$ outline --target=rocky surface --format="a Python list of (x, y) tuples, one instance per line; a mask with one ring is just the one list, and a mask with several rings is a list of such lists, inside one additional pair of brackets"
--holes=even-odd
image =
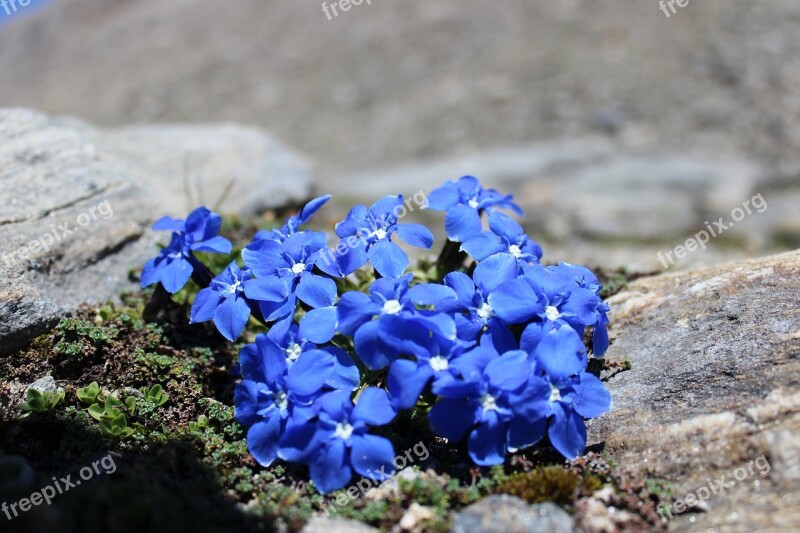
[(513, 496), (503, 495), (487, 497), (465, 508), (454, 516), (451, 533), (569, 533), (573, 531), (574, 522), (570, 515), (556, 505), (549, 503), (530, 505), (521, 499)]
[[(601, 442), (617, 461), (645, 475), (671, 481), (676, 502), (671, 510), (670, 528), (675, 530), (788, 531), (800, 526), (800, 350), (800, 251), (765, 258), (721, 265), (696, 271), (642, 278), (611, 299), (614, 342), (607, 357), (632, 360), (632, 370), (612, 376), (608, 381), (615, 402), (611, 412), (590, 424), (590, 442)], [(696, 505), (686, 511), (680, 501)]]
[[(51, 327), (60, 316), (80, 303), (105, 301), (130, 286), (126, 273), (153, 253), (156, 239), (148, 229), (154, 219), (164, 214), (185, 215), (187, 208), (203, 199), (210, 203), (222, 194), (223, 176), (238, 178), (230, 194), (220, 207), (223, 211), (246, 212), (308, 197), (311, 182), (306, 164), (274, 139), (255, 129), (235, 127), (171, 127), (145, 126), (106, 132), (72, 120), (54, 119), (31, 111), (12, 109), (0, 111), (0, 195), (4, 202), (0, 216), (0, 352), (10, 351)], [(182, 161), (191, 153), (191, 186), (207, 181), (204, 197), (186, 195), (181, 173)]]

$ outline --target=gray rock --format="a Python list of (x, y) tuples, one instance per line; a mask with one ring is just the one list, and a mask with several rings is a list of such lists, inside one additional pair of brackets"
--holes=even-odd
[(309, 521), (301, 531), (303, 533), (368, 533), (377, 532), (378, 530), (355, 520), (332, 518), (317, 516)]
[(521, 499), (513, 496), (505, 495), (494, 495), (485, 498), (463, 509), (453, 517), (452, 533), (569, 533), (573, 531), (573, 518), (563, 510), (551, 503), (538, 504), (531, 506)]
[[(705, 513), (680, 513), (681, 504), (673, 508), (670, 527), (740, 531), (789, 530), (800, 526), (800, 445), (800, 385), (796, 377), (800, 374), (800, 251), (754, 260), (744, 261), (693, 271), (640, 279), (611, 299), (614, 342), (607, 356), (612, 360), (631, 359), (632, 370), (614, 375), (608, 380), (614, 404), (610, 413), (589, 423), (589, 443), (605, 442), (605, 449), (619, 464), (647, 476), (667, 479), (673, 484), (675, 497), (683, 501), (690, 493), (703, 500)], [(728, 487), (720, 491), (716, 480), (723, 478)]]
[[(82, 302), (100, 302), (116, 296), (121, 289), (132, 287), (127, 274), (154, 253), (157, 237), (148, 229), (154, 219), (165, 214), (185, 216), (189, 205), (180, 187), (181, 177), (175, 166), (186, 153), (196, 154), (190, 171), (206, 184), (207, 201), (218, 195), (222, 176), (237, 176), (241, 179), (221, 208), (232, 211), (246, 211), (308, 196), (310, 181), (306, 166), (274, 140), (254, 129), (224, 126), (217, 131), (211, 127), (146, 126), (105, 132), (70, 119), (53, 119), (26, 109), (0, 110), (0, 197), (5, 201), (0, 216), (0, 354), (12, 351), (53, 326), (62, 315)], [(269, 174), (266, 168), (273, 168), (286, 180), (278, 183), (277, 174)], [(249, 174), (244, 171), (244, 166), (253, 166)]]

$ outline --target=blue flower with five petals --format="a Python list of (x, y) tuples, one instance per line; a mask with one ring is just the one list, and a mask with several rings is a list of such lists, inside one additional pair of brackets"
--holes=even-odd
[(199, 323), (213, 320), (216, 327), (225, 338), (232, 342), (239, 338), (251, 314), (251, 303), (246, 296), (246, 292), (260, 300), (276, 302), (285, 299), (288, 294), (288, 288), (286, 284), (275, 284), (267, 290), (253, 286), (256, 280), (252, 279), (252, 274), (248, 268), (240, 269), (236, 262), (232, 262), (223, 272), (212, 280), (209, 286), (199, 291), (195, 298), (190, 313), (190, 323)]
[(288, 461), (305, 463), (309, 465), (311, 478), (317, 488), (325, 494), (343, 487), (351, 480), (354, 471), (363, 476), (369, 476), (380, 481), (389, 478), (394, 472), (393, 462), (395, 455), (394, 449), (389, 439), (368, 433), (370, 426), (382, 426), (391, 422), (397, 415), (385, 390), (372, 387), (364, 389), (354, 405), (349, 393), (344, 391), (330, 392), (317, 399), (315, 403), (318, 415), (314, 420), (293, 420), (287, 425), (285, 433), (280, 442), (279, 456)]
[(298, 213), (288, 218), (285, 223), (280, 229), (268, 230), (262, 230), (256, 233), (254, 240), (269, 240), (282, 242), (292, 235), (300, 231), (300, 227), (307, 223), (316, 213), (321, 208), (330, 200), (331, 195), (324, 195), (308, 202)]
[[(409, 263), (408, 255), (391, 239), (395, 234), (406, 243), (412, 246), (430, 249), (433, 243), (433, 234), (422, 224), (398, 223), (398, 217), (406, 209), (402, 195), (385, 197), (375, 203), (368, 209), (363, 205), (357, 205), (349, 213), (344, 221), (338, 223), (335, 230), (341, 241), (334, 251), (329, 251), (317, 265), (327, 273), (345, 276), (354, 272), (369, 261), (381, 277), (396, 278), (402, 275)], [(334, 262), (329, 258), (334, 255)]]
[(286, 353), (276, 350), (264, 334), (257, 336), (255, 343), (245, 346), (240, 353), (240, 366), (244, 380), (237, 385), (234, 396), (236, 419), (248, 429), (247, 438), (248, 450), (261, 465), (268, 466), (278, 457), (278, 443), (285, 430), (290, 416), (296, 421), (305, 421), (316, 416), (315, 403), (325, 387), (326, 383), (335, 371), (336, 361), (334, 355), (318, 350), (301, 353), (291, 365)]
[(199, 264), (192, 252), (204, 252), (228, 254), (231, 250), (231, 243), (226, 239), (218, 235), (221, 225), (221, 217), (205, 207), (199, 207), (190, 213), (186, 220), (164, 217), (156, 222), (152, 228), (158, 231), (173, 231), (170, 244), (161, 250), (160, 254), (146, 263), (141, 276), (141, 286), (145, 287), (160, 282), (166, 291), (173, 294), (181, 290), (189, 280), (194, 270)]
[(481, 216), (484, 211), (492, 212), (496, 209), (510, 209), (522, 217), (523, 213), (519, 206), (513, 202), (513, 195), (504, 195), (493, 189), (484, 189), (476, 178), (471, 176), (465, 176), (456, 181), (446, 182), (443, 186), (431, 192), (428, 197), (429, 209), (440, 211), (446, 211), (445, 225), (446, 233), (449, 239), (455, 242), (463, 242), (482, 230)]
[(482, 231), (474, 235), (463, 242), (461, 248), (477, 261), (482, 261), (496, 254), (507, 254), (516, 259), (521, 267), (538, 264), (543, 254), (541, 246), (526, 235), (523, 228), (516, 222), (499, 212), (495, 211), (489, 214), (489, 226), (491, 231)]

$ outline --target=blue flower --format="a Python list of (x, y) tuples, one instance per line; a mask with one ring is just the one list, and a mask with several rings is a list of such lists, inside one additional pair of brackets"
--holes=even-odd
[(231, 250), (231, 243), (226, 239), (218, 235), (222, 218), (205, 207), (199, 207), (190, 213), (186, 220), (165, 217), (157, 221), (152, 228), (158, 231), (173, 231), (170, 244), (161, 250), (159, 256), (149, 260), (144, 266), (141, 278), (141, 286), (145, 287), (160, 282), (166, 291), (173, 294), (181, 290), (188, 281), (198, 263), (192, 252), (204, 252), (228, 254)]
[(256, 338), (256, 343), (245, 346), (240, 353), (240, 363), (243, 379), (236, 387), (234, 398), (236, 419), (248, 429), (247, 438), (248, 450), (261, 465), (268, 466), (278, 457), (278, 443), (284, 432), (290, 415), (295, 421), (305, 421), (316, 416), (315, 402), (335, 370), (336, 362), (334, 355), (321, 351), (309, 351), (301, 354), (291, 364), (285, 353), (277, 349), (263, 333)]
[(524, 274), (516, 279), (508, 281), (499, 286), (489, 297), (489, 302), (496, 314), (508, 324), (522, 324), (534, 320), (533, 326), (559, 327), (565, 323), (573, 328), (582, 337), (584, 327), (595, 324), (598, 320), (598, 310), (602, 308), (602, 300), (596, 293), (577, 284), (570, 273), (561, 267), (544, 267), (539, 264), (524, 269)]
[(517, 279), (519, 272), (517, 261), (511, 256), (506, 254), (498, 254), (488, 258), (476, 267), (472, 278), (462, 272), (453, 272), (444, 277), (444, 283), (456, 293), (457, 299), (444, 302), (441, 306), (442, 312), (455, 312), (455, 321), (459, 337), (466, 340), (476, 340), (485, 331), (494, 337), (495, 341), (501, 343), (497, 348), (501, 351), (507, 351), (513, 348), (515, 340), (505, 324), (497, 315), (488, 301), (490, 294), (506, 281)]
[(476, 464), (483, 466), (501, 464), (504, 460), (506, 452), (531, 446), (541, 439), (545, 432), (550, 388), (543, 378), (533, 375), (533, 366), (526, 352), (519, 350), (507, 352), (501, 356), (490, 346), (484, 344), (459, 358), (452, 363), (463, 379), (462, 383), (455, 382), (440, 388), (439, 393), (441, 398), (430, 411), (429, 418), (432, 429), (441, 436), (453, 441), (459, 441), (466, 436), (469, 455)]
[(565, 275), (570, 276), (580, 287), (591, 291), (597, 295), (599, 301), (595, 300), (596, 305), (595, 309), (597, 316), (597, 321), (593, 326), (593, 337), (592, 346), (595, 357), (602, 358), (605, 354), (609, 345), (609, 339), (607, 329), (607, 325), (609, 322), (608, 313), (611, 309), (607, 303), (602, 301), (600, 294), (603, 288), (594, 274), (588, 269), (582, 266), (563, 262), (557, 267), (563, 271)]
[(587, 358), (584, 345), (569, 328), (551, 329), (534, 345), (526, 347), (535, 359), (538, 374), (547, 381), (550, 392), (548, 402), (548, 435), (552, 445), (564, 456), (569, 459), (574, 459), (583, 453), (586, 443), (586, 431), (584, 418), (597, 418), (611, 408), (611, 397), (609, 392), (598, 378), (586, 372)]
[(331, 197), (330, 195), (325, 195), (309, 202), (295, 215), (288, 218), (285, 223), (280, 229), (268, 230), (263, 230), (256, 233), (254, 240), (269, 240), (282, 242), (292, 235), (299, 232), (300, 227), (308, 222), (324, 204), (328, 202)]
[(489, 224), (491, 231), (482, 231), (474, 235), (463, 242), (461, 248), (477, 261), (481, 261), (496, 254), (507, 254), (516, 259), (521, 267), (538, 264), (543, 254), (541, 245), (530, 239), (519, 224), (495, 210), (489, 216)]
[(369, 209), (362, 205), (355, 206), (343, 221), (336, 224), (336, 232), (341, 241), (333, 251), (328, 251), (318, 263), (319, 267), (330, 274), (346, 276), (352, 273), (369, 261), (377, 272), (383, 277), (396, 278), (402, 275), (409, 263), (408, 255), (391, 239), (395, 233), (405, 242), (412, 246), (430, 249), (433, 243), (433, 235), (427, 228), (419, 224), (398, 224), (398, 217), (406, 210), (402, 195), (387, 196), (373, 204)]
[[(190, 323), (198, 323), (213, 320), (217, 328), (224, 337), (230, 341), (234, 341), (239, 338), (251, 314), (251, 304), (245, 296), (246, 289), (255, 282), (249, 269), (240, 269), (234, 260), (220, 275), (212, 280), (209, 286), (199, 291), (195, 298), (190, 314)], [(288, 288), (285, 283), (283, 285), (277, 284), (268, 291), (257, 291), (258, 298), (274, 301), (279, 301), (285, 298), (288, 293)]]
[[(267, 321), (291, 317), (295, 311), (298, 299), (313, 308), (331, 308), (336, 300), (337, 290), (335, 282), (331, 279), (314, 273), (314, 266), (325, 247), (325, 233), (305, 231), (291, 235), (282, 242), (263, 240), (253, 242), (242, 251), (242, 256), (246, 264), (257, 277), (252, 290), (265, 291), (274, 290), (275, 285), (288, 284), (290, 290), (287, 297), (283, 302), (273, 303), (269, 302), (261, 304), (262, 313)], [(325, 315), (330, 318), (331, 310)]]
[(354, 405), (348, 392), (340, 391), (325, 394), (316, 401), (318, 416), (315, 420), (293, 420), (288, 424), (284, 435), (280, 442), (279, 456), (287, 461), (308, 463), (310, 470), (310, 477), (320, 492), (327, 493), (343, 487), (351, 480), (354, 471), (360, 475), (370, 477), (380, 481), (389, 478), (394, 472), (393, 462), (395, 455), (394, 448), (388, 439), (368, 433), (370, 426), (382, 426), (391, 422), (397, 415), (385, 390), (369, 387), (363, 391)]
[(420, 284), (409, 288), (412, 273), (397, 279), (385, 278), (378, 279), (370, 286), (369, 295), (355, 291), (344, 293), (337, 306), (338, 328), (340, 333), (353, 337), (357, 355), (372, 370), (384, 369), (401, 351), (406, 341), (404, 331), (407, 324), (414, 322), (421, 324), (435, 335), (452, 340), (456, 337), (455, 323), (449, 315), (431, 309), (419, 310), (417, 306), (436, 307), (455, 300), (456, 296), (452, 289), (438, 284)]
[(446, 211), (445, 227), (448, 238), (456, 242), (462, 242), (482, 231), (481, 214), (485, 211), (491, 212), (495, 209), (509, 209), (522, 216), (523, 212), (513, 201), (513, 195), (503, 195), (493, 189), (483, 189), (478, 180), (471, 176), (465, 176), (456, 181), (446, 182), (442, 187), (431, 192), (428, 198), (430, 210)]
[(313, 352), (323, 351), (335, 357), (335, 368), (333, 373), (324, 384), (332, 389), (354, 390), (358, 387), (360, 380), (360, 374), (352, 358), (343, 350), (335, 346), (320, 346), (309, 337), (301, 322), (300, 326), (291, 323), (288, 328), (281, 327), (280, 323), (272, 327), (266, 335), (265, 349), (275, 353), (273, 357), (278, 357), (277, 353), (284, 356), (289, 368), (298, 360), (301, 355)]
[(452, 384), (458, 377), (457, 368), (450, 366), (458, 357), (473, 346), (475, 342), (467, 342), (456, 339), (452, 340), (430, 335), (429, 329), (419, 323), (409, 322), (403, 330), (407, 341), (404, 346), (404, 355), (413, 356), (413, 360), (404, 358), (395, 360), (390, 367), (388, 377), (388, 387), (395, 405), (399, 409), (406, 409), (414, 406), (428, 383), (432, 381), (432, 392), (437, 395), (441, 388)]

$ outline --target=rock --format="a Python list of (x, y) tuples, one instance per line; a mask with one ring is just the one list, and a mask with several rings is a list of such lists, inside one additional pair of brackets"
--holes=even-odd
[(331, 518), (316, 516), (307, 523), (301, 531), (301, 533), (368, 533), (377, 532), (378, 530), (355, 520)]
[(232, 124), (212, 125), (162, 125), (134, 126), (110, 130), (101, 130), (96, 137), (98, 149), (116, 154), (143, 168), (145, 179), (140, 185), (154, 198), (169, 199), (160, 202), (161, 212), (181, 217), (198, 205), (207, 205), (223, 212), (244, 215), (253, 215), (270, 208), (277, 208), (307, 200), (311, 195), (313, 180), (309, 164), (279, 141), (259, 129)]
[[(14, 350), (53, 326), (59, 318), (79, 304), (104, 301), (133, 286), (128, 279), (129, 269), (139, 267), (153, 252), (157, 239), (149, 229), (152, 221), (166, 213), (185, 216), (188, 206), (181, 188), (163, 183), (180, 183), (181, 177), (174, 167), (188, 150), (197, 155), (191, 165), (192, 173), (207, 181), (237, 174), (240, 178), (235, 195), (227, 197), (223, 209), (248, 211), (287, 200), (295, 201), (308, 196), (310, 180), (306, 168), (295, 156), (258, 130), (228, 126), (220, 127), (216, 135), (213, 127), (146, 126), (105, 132), (71, 119), (54, 119), (25, 109), (0, 110), (0, 195), (5, 201), (0, 217), (0, 354)], [(273, 187), (267, 167), (281, 169), (281, 176), (293, 178)], [(205, 185), (209, 194), (218, 192), (218, 183)], [(243, 170), (245, 165), (254, 167), (249, 174)]]
[(485, 498), (463, 509), (453, 517), (452, 533), (569, 533), (573, 531), (573, 519), (564, 511), (552, 503), (544, 503), (531, 506), (521, 499), (513, 496), (505, 495), (493, 495)]
[(408, 509), (404, 514), (397, 525), (401, 531), (417, 533), (425, 530), (425, 524), (437, 517), (433, 509), (420, 505), (416, 502), (412, 502)]
[(48, 375), (38, 379), (27, 387), (27, 389), (35, 389), (42, 393), (53, 393), (58, 391), (59, 387), (52, 376)]
[[(608, 378), (614, 404), (610, 413), (589, 423), (589, 443), (605, 442), (605, 449), (619, 464), (643, 475), (670, 480), (677, 502), (664, 516), (671, 516), (670, 528), (721, 529), (735, 531), (788, 530), (800, 526), (800, 407), (800, 281), (800, 251), (759, 259), (738, 262), (692, 271), (639, 279), (611, 300), (614, 341), (607, 357), (612, 360), (631, 359), (633, 369)], [(683, 512), (685, 502), (693, 510)]]

